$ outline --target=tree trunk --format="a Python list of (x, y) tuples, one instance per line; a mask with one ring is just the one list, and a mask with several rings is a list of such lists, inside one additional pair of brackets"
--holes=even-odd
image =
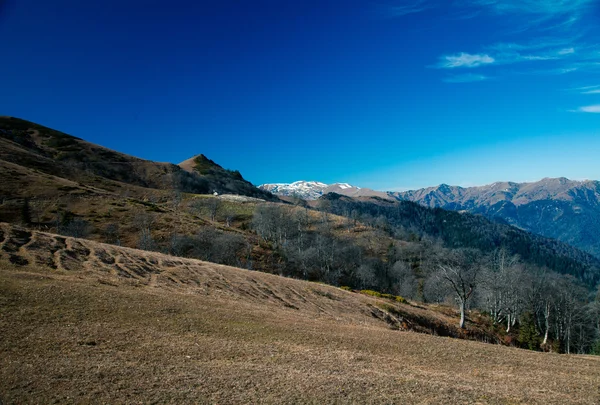
[(547, 343), (548, 338), (549, 334), (550, 325), (549, 324), (550, 311), (550, 307), (549, 303), (546, 304), (545, 313), (545, 331), (544, 338), (541, 346), (545, 346)]
[(461, 315), (459, 327), (462, 329), (465, 327), (465, 304), (464, 300), (460, 300), (460, 313)]

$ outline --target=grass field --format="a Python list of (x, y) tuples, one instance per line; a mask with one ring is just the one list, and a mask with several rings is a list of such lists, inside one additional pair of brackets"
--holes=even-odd
[[(3, 404), (46, 403), (384, 403), (600, 404), (600, 357), (547, 354), (470, 341), (393, 330), (372, 312), (380, 300), (327, 286), (168, 256), (36, 233), (28, 236), (4, 225), (0, 229), (0, 399)], [(405, 306), (407, 312), (422, 310)]]

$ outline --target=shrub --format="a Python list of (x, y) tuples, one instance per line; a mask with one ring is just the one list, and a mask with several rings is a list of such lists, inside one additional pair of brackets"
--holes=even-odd
[(521, 319), (518, 338), (518, 342), (522, 348), (526, 348), (530, 350), (539, 350), (540, 342), (540, 338), (536, 330), (534, 318), (530, 311), (523, 314)]
[(360, 293), (371, 296), (381, 298), (382, 296), (382, 294), (376, 291), (370, 290), (361, 290)]
[(395, 301), (401, 303), (406, 304), (407, 302), (407, 301), (404, 297), (398, 296), (396, 296), (395, 299)]
[(374, 297), (387, 299), (395, 301), (399, 303), (407, 303), (407, 301), (405, 298), (391, 294), (383, 294), (379, 292), (371, 290), (361, 290), (360, 293)]
[(600, 356), (600, 339), (598, 340), (597, 340), (592, 348), (591, 352), (589, 352), (593, 355), (597, 355)]
[(352, 288), (348, 286), (341, 286), (340, 289), (347, 291), (352, 292)]

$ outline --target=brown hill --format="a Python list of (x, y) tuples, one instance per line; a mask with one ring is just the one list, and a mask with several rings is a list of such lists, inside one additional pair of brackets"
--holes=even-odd
[(32, 231), (1, 224), (0, 235), (0, 351), (3, 355), (0, 370), (0, 399), (3, 403), (46, 402), (112, 402), (325, 403), (344, 402), (397, 403), (496, 403), (592, 404), (598, 401), (599, 358), (537, 353), (499, 346), (393, 330), (416, 324), (416, 318), (452, 330), (454, 319), (435, 309), (395, 303), (323, 285), (201, 262)]
[(0, 163), (3, 169), (9, 170), (9, 176), (4, 171), (4, 177), (22, 177), (27, 179), (24, 189), (15, 189), (8, 186), (4, 181), (0, 182), (0, 196), (5, 197), (40, 197), (40, 189), (55, 196), (61, 194), (46, 185), (50, 176), (76, 183), (61, 186), (66, 187), (87, 188), (91, 187), (111, 193), (126, 191), (138, 196), (148, 192), (143, 189), (166, 191), (178, 191), (205, 194), (214, 192), (239, 194), (273, 200), (273, 195), (258, 189), (243, 179), (239, 172), (225, 170), (201, 155), (205, 162), (211, 162), (212, 166), (203, 171), (195, 170), (189, 173), (177, 165), (150, 161), (123, 154), (43, 126), (12, 117), (0, 117)]

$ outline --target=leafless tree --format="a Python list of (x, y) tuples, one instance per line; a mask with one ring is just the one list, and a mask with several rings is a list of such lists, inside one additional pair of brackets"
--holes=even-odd
[(479, 276), (481, 269), (480, 259), (477, 252), (470, 250), (465, 249), (450, 251), (444, 261), (438, 265), (438, 277), (448, 285), (454, 293), (459, 306), (460, 314), (460, 320), (459, 327), (464, 329), (466, 317), (466, 308), (479, 280)]
[(120, 245), (120, 235), (119, 224), (117, 223), (111, 223), (107, 224), (104, 230), (105, 237), (107, 242), (113, 244)]
[(217, 196), (213, 197), (209, 197), (197, 198), (189, 205), (193, 213), (198, 216), (202, 216), (207, 215), (208, 219), (213, 222), (217, 220), (217, 215), (221, 206), (221, 200)]
[(62, 226), (62, 234), (73, 237), (78, 238), (84, 238), (88, 236), (90, 230), (90, 226), (88, 222), (80, 218), (75, 218), (70, 221)]
[(486, 307), (495, 323), (506, 322), (507, 332), (515, 325), (520, 314), (523, 305), (525, 292), (525, 273), (517, 255), (511, 255), (506, 248), (499, 248), (490, 255), (487, 265), (481, 275), (481, 282), (483, 299)]
[(155, 217), (149, 213), (142, 211), (135, 214), (132, 222), (134, 227), (139, 231), (138, 245), (139, 249), (146, 250), (156, 250), (156, 244), (152, 236), (152, 228), (155, 222)]
[(331, 201), (323, 197), (318, 200), (317, 205), (319, 210), (322, 214), (322, 222), (324, 223), (328, 223), (328, 215), (332, 208)]

